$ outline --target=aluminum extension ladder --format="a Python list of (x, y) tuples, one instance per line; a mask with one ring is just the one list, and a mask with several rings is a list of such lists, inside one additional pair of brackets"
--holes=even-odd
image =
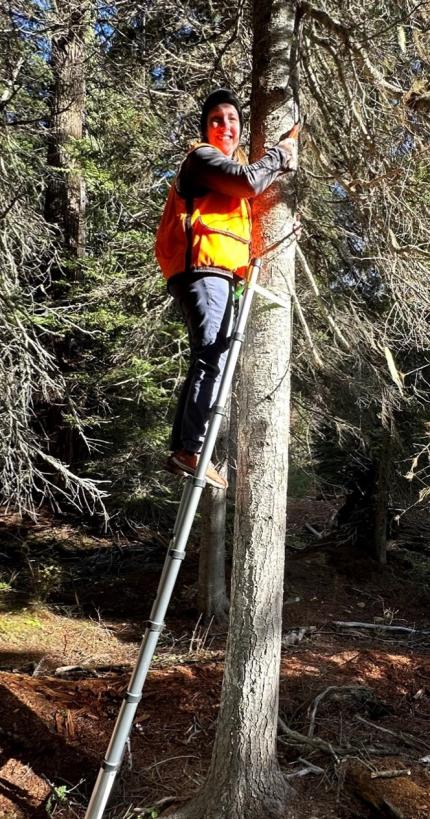
[(257, 281), (261, 260), (257, 258), (252, 260), (247, 277), (223, 375), (220, 384), (216, 402), (213, 408), (196, 473), (188, 478), (182, 494), (157, 593), (147, 625), (136, 664), (114, 728), (105, 759), (101, 766), (84, 819), (102, 819), (116, 776), (121, 766), (124, 751), (128, 741), (137, 708), (142, 696), (142, 691), (159, 636), (164, 626), (164, 619), (173, 591), (181, 563), (185, 556), (185, 550), (200, 498), (206, 482), (205, 476), (214, 448), (244, 336), (247, 321), (255, 291), (280, 307), (290, 309), (290, 303), (258, 285)]

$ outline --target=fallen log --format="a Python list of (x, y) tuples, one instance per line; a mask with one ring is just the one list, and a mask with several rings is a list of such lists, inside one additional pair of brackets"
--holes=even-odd
[(347, 628), (364, 629), (376, 631), (385, 631), (395, 633), (401, 633), (409, 635), (430, 636), (430, 630), (425, 630), (397, 625), (378, 623), (372, 623), (349, 621), (334, 621), (333, 624), (336, 628)]
[(345, 782), (350, 790), (364, 802), (373, 808), (372, 817), (386, 819), (424, 819), (430, 815), (430, 800), (427, 789), (423, 788), (412, 781), (409, 776), (400, 778), (375, 778), (369, 770), (367, 764), (352, 760), (348, 763), (345, 773)]

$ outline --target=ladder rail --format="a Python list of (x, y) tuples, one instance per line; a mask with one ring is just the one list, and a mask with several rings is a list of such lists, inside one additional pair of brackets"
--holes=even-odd
[(105, 758), (99, 772), (84, 819), (102, 819), (117, 774), (121, 766), (125, 748), (131, 732), (135, 715), (142, 696), (142, 692), (159, 637), (164, 626), (164, 620), (185, 552), (189, 536), (203, 489), (206, 483), (205, 477), (215, 444), (242, 344), (255, 290), (256, 283), (261, 263), (260, 259), (254, 259), (251, 263), (248, 277), (237, 320), (232, 335), (228, 356), (206, 434), (195, 475), (188, 477), (182, 494), (172, 534), (154, 602), (131, 679), (117, 718)]

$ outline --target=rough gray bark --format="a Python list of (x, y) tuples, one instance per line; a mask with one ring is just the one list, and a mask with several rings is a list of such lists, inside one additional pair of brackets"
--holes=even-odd
[[(194, 801), (174, 814), (175, 819), (251, 819), (295, 817), (292, 792), (282, 775), (276, 758), (276, 745), (286, 517), (290, 383), (291, 310), (271, 309), (258, 300), (252, 315), (242, 359), (235, 534), (230, 621), (222, 696), (215, 743), (207, 782)], [(254, 46), (252, 111), (253, 159), (293, 125), (294, 114), (290, 90), (287, 86), (294, 25), (294, 4), (269, 1), (262, 4), (254, 0)], [(292, 227), (292, 178), (285, 177), (255, 203), (256, 241), (260, 251), (273, 245), (274, 249), (266, 258), (262, 283), (288, 297), (294, 282), (294, 246), (284, 239)]]
[(85, 101), (85, 80), (84, 45), (88, 22), (88, 3), (75, 0), (59, 0), (56, 5), (58, 16), (58, 32), (53, 36), (51, 63), (54, 83), (51, 107), (51, 133), (48, 154), (48, 165), (51, 169), (48, 179), (45, 202), (45, 215), (48, 221), (58, 225), (62, 231), (65, 248), (71, 256), (78, 258), (84, 254), (85, 246), (85, 187), (84, 180), (70, 150), (74, 140), (82, 139)]
[(230, 412), (229, 435), (228, 452), (229, 452), (228, 475), (230, 497), (235, 498), (236, 490), (236, 480), (238, 452), (237, 448), (238, 444), (239, 405), (239, 388), (241, 373), (241, 360), (239, 357), (235, 372), (230, 400)]

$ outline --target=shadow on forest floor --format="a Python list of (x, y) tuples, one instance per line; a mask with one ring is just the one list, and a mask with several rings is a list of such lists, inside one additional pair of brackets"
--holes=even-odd
[[(56, 819), (84, 816), (82, 801), (71, 788), (88, 788), (104, 755), (138, 649), (145, 620), (153, 600), (167, 544), (161, 539), (121, 544), (89, 538), (79, 544), (70, 528), (59, 543), (57, 527), (52, 525), (35, 540), (18, 542), (2, 529), (2, 569), (4, 609), (0, 617), (0, 739), (0, 816), (43, 819), (55, 784), (71, 795), (64, 804), (55, 804)], [(290, 507), (290, 526), (295, 548), (288, 551), (280, 701), (281, 717), (291, 729), (307, 736), (313, 707), (320, 696), (313, 734), (333, 747), (351, 745), (357, 760), (365, 759), (364, 772), (383, 768), (411, 770), (408, 794), (404, 778), (398, 780), (390, 799), (406, 819), (426, 819), (430, 814), (430, 780), (420, 759), (427, 751), (430, 706), (430, 640), (361, 630), (345, 632), (334, 627), (334, 621), (376, 622), (428, 628), (429, 562), (418, 564), (404, 549), (391, 553), (389, 565), (382, 569), (356, 549), (317, 544), (303, 533), (303, 509), (299, 506), (296, 518)], [(184, 565), (138, 712), (132, 739), (132, 769), (123, 768), (110, 813), (111, 819), (124, 815), (130, 805), (142, 810), (160, 799), (189, 796), (203, 779), (209, 762), (219, 704), (225, 644), (225, 628), (200, 626), (192, 595), (197, 575), (197, 561), (193, 550)], [(324, 773), (292, 780), (303, 803), (303, 819), (368, 819), (383, 816), (362, 770), (332, 753), (296, 747), (280, 733), (278, 752), (283, 770), (290, 773), (300, 767), (299, 758), (310, 758)], [(287, 642), (290, 635), (304, 630), (297, 644)], [(400, 739), (405, 734), (413, 737), (412, 745)]]

